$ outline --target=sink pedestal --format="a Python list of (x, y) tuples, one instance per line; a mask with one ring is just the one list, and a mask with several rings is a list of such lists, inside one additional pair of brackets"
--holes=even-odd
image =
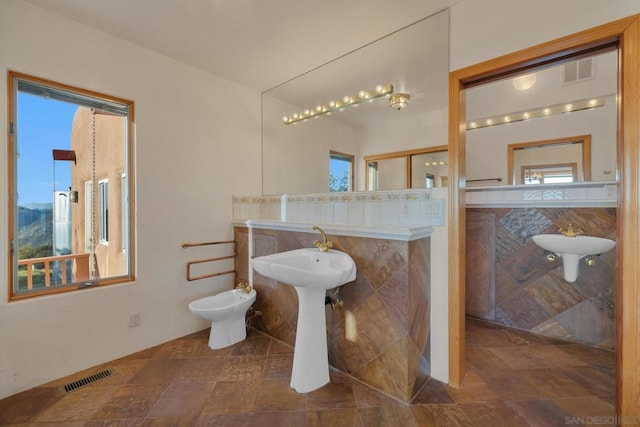
[(325, 312), (325, 289), (294, 286), (298, 296), (299, 302), (298, 318), (295, 343), (292, 373), (290, 386), (298, 393), (305, 393), (318, 389), (330, 381), (329, 372)]
[(565, 281), (573, 283), (577, 280), (579, 267), (579, 262), (582, 257), (578, 255), (570, 254), (563, 254), (562, 256), (564, 273), (564, 277)]
[(325, 291), (352, 281), (356, 279), (356, 268), (354, 260), (346, 253), (330, 249), (324, 252), (314, 248), (303, 248), (250, 259), (251, 266), (259, 273), (265, 276), (294, 287), (297, 293), (299, 302), (297, 326), (291, 382), (291, 387), (300, 393), (310, 392), (321, 387), (329, 382), (329, 372), (325, 312)]

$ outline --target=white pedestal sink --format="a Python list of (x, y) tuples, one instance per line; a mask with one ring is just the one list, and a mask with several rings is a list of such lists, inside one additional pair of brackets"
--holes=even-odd
[(564, 277), (567, 282), (575, 282), (578, 276), (579, 260), (586, 256), (593, 255), (597, 255), (610, 251), (615, 245), (615, 241), (604, 238), (589, 236), (578, 236), (570, 237), (560, 234), (540, 234), (532, 237), (533, 241), (541, 248), (554, 253), (561, 257), (563, 261)]
[(327, 289), (332, 289), (356, 279), (356, 264), (347, 253), (335, 250), (323, 252), (315, 248), (304, 248), (251, 259), (251, 265), (259, 274), (295, 287), (299, 301), (298, 319), (291, 382), (291, 387), (301, 394), (318, 389), (329, 382), (329, 372), (325, 315), (325, 294)]

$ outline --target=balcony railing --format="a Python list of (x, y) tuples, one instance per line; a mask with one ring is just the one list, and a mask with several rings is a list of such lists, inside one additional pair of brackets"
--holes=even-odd
[(55, 280), (53, 285), (61, 285), (89, 280), (89, 253), (83, 253), (81, 254), (75, 254), (18, 260), (18, 265), (19, 271), (26, 268), (26, 286), (27, 290), (32, 290), (34, 285), (34, 280), (33, 273), (36, 269), (37, 265), (44, 264), (44, 286), (48, 288), (52, 286), (52, 273), (55, 272), (56, 280), (59, 276), (59, 281)]

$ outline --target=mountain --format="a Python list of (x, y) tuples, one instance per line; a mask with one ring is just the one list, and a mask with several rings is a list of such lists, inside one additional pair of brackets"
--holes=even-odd
[(37, 205), (43, 208), (29, 208), (25, 206), (18, 206), (18, 242), (20, 246), (30, 244), (36, 247), (47, 245), (52, 245), (52, 210), (50, 202), (49, 204), (32, 204), (30, 206)]
[(51, 210), (53, 205), (51, 202), (41, 203), (35, 202), (31, 202), (33, 203), (27, 203), (20, 206), (28, 209), (47, 210), (47, 209)]

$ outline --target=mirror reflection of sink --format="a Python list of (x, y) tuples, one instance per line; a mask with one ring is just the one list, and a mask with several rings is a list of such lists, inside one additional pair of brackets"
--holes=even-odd
[(356, 275), (356, 267), (352, 258), (346, 253), (330, 249), (326, 253), (314, 248), (299, 249), (251, 259), (252, 267), (262, 275), (293, 286), (311, 287), (325, 289), (331, 289), (354, 280)]
[(591, 236), (580, 236), (570, 237), (560, 234), (540, 234), (532, 237), (532, 240), (541, 248), (554, 253), (562, 257), (563, 263), (565, 280), (569, 282), (573, 282), (577, 279), (578, 273), (579, 260), (585, 256), (594, 255), (598, 255), (607, 252), (615, 247), (616, 242), (609, 239)]
[(326, 253), (314, 248), (304, 248), (250, 259), (251, 266), (259, 273), (264, 276), (294, 287), (298, 295), (299, 305), (293, 365), (290, 386), (301, 394), (318, 389), (329, 382), (329, 372), (325, 312), (325, 291), (352, 281), (356, 279), (356, 264), (347, 253), (330, 249)]

